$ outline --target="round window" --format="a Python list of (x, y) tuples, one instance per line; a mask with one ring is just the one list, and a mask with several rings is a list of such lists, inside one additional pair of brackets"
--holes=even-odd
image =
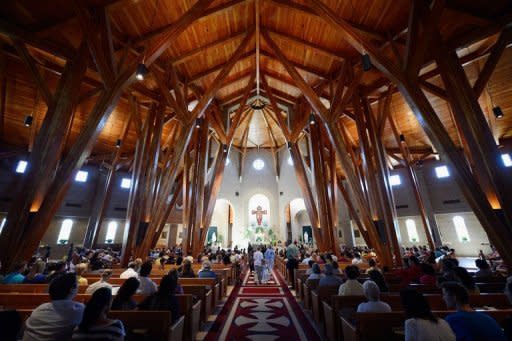
[(265, 164), (263, 160), (259, 159), (257, 159), (253, 161), (253, 165), (254, 169), (259, 170), (263, 169)]

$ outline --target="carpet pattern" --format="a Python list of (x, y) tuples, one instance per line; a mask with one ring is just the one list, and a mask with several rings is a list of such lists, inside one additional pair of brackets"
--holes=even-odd
[(290, 340), (320, 340), (319, 336), (289, 290), (285, 282), (277, 272), (273, 271), (266, 285), (257, 285), (252, 274), (246, 273), (243, 283), (234, 289), (204, 340), (249, 340), (254, 341), (261, 340), (270, 341), (283, 339)]

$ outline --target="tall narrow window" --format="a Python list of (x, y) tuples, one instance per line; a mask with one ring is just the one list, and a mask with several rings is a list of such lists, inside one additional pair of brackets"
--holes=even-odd
[(505, 166), (506, 167), (512, 167), (512, 159), (510, 155), (511, 154), (505, 153), (507, 154), (502, 154), (501, 156), (503, 163)]
[(17, 165), (16, 169), (16, 173), (20, 173), (21, 174), (25, 173), (26, 167), (27, 169), (28, 162), (23, 160), (20, 160)]
[(114, 221), (110, 221), (107, 227), (107, 230), (105, 242), (109, 244), (113, 243), (115, 239), (116, 231), (117, 233), (118, 223)]
[(462, 243), (465, 243), (470, 241), (470, 239), (468, 231), (463, 217), (459, 216), (455, 216), (453, 219), (458, 240)]
[(399, 175), (397, 174), (393, 175), (392, 174), (389, 178), (389, 182), (391, 186), (397, 186), (401, 184), (401, 179)]
[(6, 223), (6, 218), (3, 218), (0, 224), (0, 236)]
[(412, 242), (416, 243), (419, 242), (419, 238), (416, 226), (415, 221), (411, 219), (407, 219), (406, 222), (406, 226), (409, 238), (409, 241)]
[(128, 189), (132, 188), (131, 187), (131, 179), (129, 178), (122, 178), (121, 184), (121, 188)]
[(68, 243), (73, 223), (74, 222), (70, 219), (65, 219), (62, 223), (60, 231), (58, 236), (57, 243), (60, 244), (64, 245)]
[(439, 166), (435, 168), (435, 170), (437, 178), (445, 178), (450, 176), (450, 174), (447, 166)]
[(75, 177), (75, 181), (80, 182), (86, 182), (88, 177), (88, 172), (86, 171), (78, 171)]

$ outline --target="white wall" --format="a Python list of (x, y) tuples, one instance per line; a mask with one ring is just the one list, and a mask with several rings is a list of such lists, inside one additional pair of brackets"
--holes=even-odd
[[(442, 239), (445, 244), (448, 244), (455, 249), (458, 255), (463, 256), (477, 256), (480, 249), (481, 249), (486, 253), (490, 253), (489, 241), (487, 235), (480, 224), (473, 212), (454, 213), (436, 214), (436, 220), (440, 230)], [(458, 239), (455, 230), (453, 219), (456, 216), (460, 216), (464, 219), (469, 235), (470, 241), (462, 243)]]
[(217, 226), (217, 237), (222, 234), (223, 240), (221, 244), (222, 247), (226, 247), (228, 244), (228, 236), (229, 214), (230, 204), (227, 200), (223, 199), (218, 199), (215, 205), (211, 222), (210, 226)]

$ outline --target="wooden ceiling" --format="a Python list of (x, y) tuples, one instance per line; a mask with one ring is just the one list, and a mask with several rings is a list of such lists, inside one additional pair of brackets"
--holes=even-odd
[[(79, 45), (83, 28), (76, 15), (76, 3), (80, 2), (90, 8), (106, 8), (112, 31), (115, 53), (121, 59), (124, 53), (142, 54), (155, 38), (194, 5), (195, 0), (56, 0), (50, 1), (18, 0), (2, 5), (0, 9), (0, 36), (5, 94), (1, 113), (3, 142), (15, 147), (29, 150), (46, 111), (45, 102), (25, 65), (21, 62), (13, 43), (5, 32), (13, 27), (22, 31), (30, 53), (38, 65), (49, 88), (54, 91), (68, 55)], [(333, 95), (331, 84), (335, 82), (345, 63), (360, 64), (360, 54), (347, 43), (345, 37), (313, 12), (302, 0), (216, 0), (210, 6), (206, 15), (189, 26), (158, 59), (155, 68), (166, 68), (173, 64), (181, 81), (190, 89), (188, 101), (192, 102), (196, 96), (211, 87), (217, 75), (248, 33), (256, 28), (256, 9), (260, 15), (258, 30), (266, 31), (307, 82), (328, 102)], [(238, 147), (279, 147), (287, 142), (277, 123), (276, 115), (282, 115), (291, 122), (295, 121), (303, 95), (260, 33), (259, 49), (254, 35), (213, 101), (226, 120), (231, 117), (249, 85), (252, 91), (250, 101), (261, 100), (268, 103), (268, 95), (259, 84), (264, 77), (283, 111), (276, 114), (268, 104), (262, 111), (244, 107), (244, 118), (235, 133), (233, 144)], [(510, 20), (510, 6), (507, 0), (482, 1), (447, 0), (439, 22), (443, 39), (451, 46), (461, 47), (459, 53), (471, 82), (475, 81), (500, 31), (491, 29), (498, 20)], [(383, 54), (404, 51), (411, 0), (359, 0), (323, 0), (338, 16), (348, 21), (362, 34), (380, 45)], [(512, 138), (512, 51), (507, 48), (479, 101), (498, 142)], [(109, 159), (130, 112), (130, 95), (142, 106), (141, 112), (144, 117), (152, 104), (159, 100), (159, 89), (155, 79), (151, 76), (127, 89), (92, 150), (96, 160)], [(430, 142), (400, 94), (396, 92), (392, 95), (391, 110), (412, 151), (420, 155), (432, 149)], [(78, 135), (93, 105), (90, 99), (102, 82), (91, 61), (80, 95), (83, 99), (77, 107), (68, 139), (72, 142)], [(374, 100), (383, 95), (389, 82), (381, 73), (374, 69), (362, 74), (360, 91)], [(453, 140), (461, 147), (455, 124), (447, 101), (433, 94), (432, 87), (426, 93)], [(424, 65), (421, 78), (443, 90), (443, 85), (434, 65)], [(350, 114), (340, 118), (357, 144), (357, 132)], [(123, 143), (128, 154), (135, 149), (136, 135), (132, 127)], [(390, 150), (397, 147), (390, 127), (385, 125), (383, 142)], [(495, 120), (491, 108), (500, 105), (506, 117)], [(33, 114), (35, 123), (29, 129), (23, 125), (24, 117)], [(176, 123), (172, 119), (164, 128), (164, 136), (169, 135)], [(260, 80), (248, 85), (259, 66)], [(170, 115), (172, 110), (168, 108), (164, 111)]]

